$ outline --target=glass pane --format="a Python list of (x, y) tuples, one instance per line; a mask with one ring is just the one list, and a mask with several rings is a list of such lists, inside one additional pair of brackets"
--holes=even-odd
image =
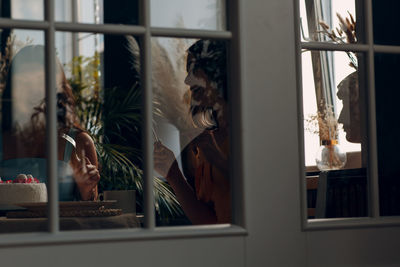
[(363, 114), (367, 114), (365, 110), (365, 92), (361, 77), (364, 58), (363, 54), (357, 54), (350, 52), (304, 51), (302, 54), (304, 131), (307, 195), (309, 218), (348, 217), (356, 217), (367, 216), (367, 202), (366, 152), (367, 140), (365, 128), (366, 119)]
[(56, 21), (65, 22), (72, 22), (94, 24), (112, 23), (119, 24), (130, 24), (137, 25), (139, 21), (139, 0), (119, 0), (117, 5), (115, 1), (93, 0), (87, 0), (83, 1), (77, 0), (56, 0), (55, 5), (56, 12), (55, 13), (55, 17)]
[(204, 1), (190, 0), (172, 0), (168, 1), (162, 0), (150, 0), (151, 16), (151, 26), (158, 27), (187, 28), (193, 29), (216, 30), (227, 30), (226, 21), (227, 21), (226, 14), (226, 7), (225, 0), (208, 0)]
[[(162, 226), (170, 225), (231, 223), (231, 205), (229, 169), (229, 133), (228, 116), (226, 48), (226, 41), (158, 38), (152, 39), (153, 70), (154, 120), (154, 159), (156, 179), (157, 183), (165, 182), (174, 190), (172, 195), (167, 194), (155, 187), (156, 196), (157, 225)], [(169, 210), (165, 208), (165, 202), (170, 203), (173, 209)]]
[(59, 90), (57, 103), (60, 141), (59, 152), (70, 171), (67, 175), (59, 173), (61, 177), (66, 177), (66, 185), (60, 192), (60, 226), (61, 230), (71, 230), (140, 227), (143, 202), (142, 193), (141, 113), (141, 90), (139, 74), (140, 49), (134, 36), (105, 35), (88, 33), (74, 33), (56, 32), (57, 56), (60, 63), (57, 78)]
[(0, 2), (0, 17), (7, 18), (19, 19), (28, 20), (44, 20), (44, 4), (43, 0), (5, 0)]
[(396, 216), (400, 215), (400, 168), (398, 162), (398, 157), (397, 153), (400, 148), (400, 143), (397, 132), (399, 128), (398, 119), (396, 115), (400, 93), (397, 77), (400, 61), (400, 55), (396, 54), (375, 54), (375, 82), (377, 134), (378, 156), (379, 190), (380, 196), (380, 212), (382, 216)]
[[(44, 33), (40, 31), (16, 30), (9, 30), (1, 32), (1, 40), (6, 40), (1, 43), (0, 72), (1, 117), (0, 146), (0, 233), (47, 231), (46, 214), (47, 205), (46, 148), (45, 130), (46, 126), (44, 105), (45, 91), (44, 50)], [(40, 207), (32, 211), (25, 203)]]
[[(357, 32), (356, 31), (356, 24), (357, 18), (355, 0), (330, 0), (326, 1), (316, 0), (300, 0), (300, 19), (301, 41), (305, 42), (308, 41), (327, 42), (336, 43), (355, 43), (359, 41), (361, 32)], [(361, 27), (357, 25), (358, 31), (360, 31)]]
[(388, 0), (384, 1), (374, 0), (372, 1), (373, 9), (373, 19), (374, 39), (374, 43), (378, 44), (387, 45), (400, 45), (400, 36), (396, 34), (400, 25), (400, 18), (398, 15), (398, 11), (400, 8), (400, 2), (396, 0)]

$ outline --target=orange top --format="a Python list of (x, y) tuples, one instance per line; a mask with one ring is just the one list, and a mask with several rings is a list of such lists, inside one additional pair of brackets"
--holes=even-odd
[[(216, 214), (218, 224), (219, 223), (231, 223), (231, 198), (229, 178), (227, 174), (225, 175), (217, 168), (210, 163), (206, 158), (204, 154), (198, 146), (197, 149), (195, 179), (196, 195), (198, 199), (212, 206)], [(223, 145), (222, 151), (228, 151), (228, 141), (226, 140)]]

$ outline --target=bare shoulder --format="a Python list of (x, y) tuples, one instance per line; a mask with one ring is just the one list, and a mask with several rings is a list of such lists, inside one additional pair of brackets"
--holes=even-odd
[(79, 157), (82, 157), (84, 152), (84, 156), (88, 158), (90, 160), (91, 164), (98, 165), (98, 162), (96, 152), (95, 145), (93, 140), (88, 133), (84, 132), (79, 132), (81, 133), (78, 133), (75, 139), (76, 143), (76, 147)]
[(91, 138), (89, 134), (83, 131), (79, 133), (78, 133), (75, 139), (77, 146), (84, 147), (90, 147), (94, 146), (94, 142), (92, 138)]

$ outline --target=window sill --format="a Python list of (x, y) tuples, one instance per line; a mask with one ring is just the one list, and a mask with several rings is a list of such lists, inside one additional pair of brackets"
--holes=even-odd
[(396, 227), (400, 226), (400, 216), (395, 216), (391, 217), (381, 217), (375, 218), (371, 217), (347, 218), (340, 218), (318, 219), (310, 219), (306, 221), (303, 227), (303, 231), (327, 230), (340, 229), (364, 228), (383, 227)]
[(163, 227), (155, 228), (154, 230), (150, 229), (134, 228), (130, 229), (102, 230), (78, 231), (51, 233), (35, 233), (7, 234), (1, 235), (0, 248), (5, 247), (31, 246), (40, 245), (78, 243), (99, 243), (125, 241), (156, 240), (212, 237), (235, 236), (247, 236), (247, 230), (239, 226), (227, 224), (222, 224), (220, 225), (192, 226), (183, 226)]

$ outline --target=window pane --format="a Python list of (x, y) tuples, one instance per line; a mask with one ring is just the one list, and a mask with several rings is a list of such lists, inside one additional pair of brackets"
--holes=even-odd
[[(358, 19), (356, 12), (355, 0), (330, 0), (326, 1), (318, 0), (300, 0), (300, 17), (301, 21), (300, 25), (301, 29), (301, 41), (312, 41), (338, 43), (356, 43), (360, 36), (361, 32), (356, 33), (356, 22)], [(362, 28), (357, 26), (358, 31)]]
[(379, 188), (380, 198), (380, 212), (382, 216), (387, 216), (400, 215), (400, 168), (398, 162), (398, 152), (400, 148), (400, 143), (397, 130), (400, 130), (396, 114), (398, 105), (397, 101), (400, 96), (400, 92), (397, 77), (399, 71), (400, 55), (394, 54), (376, 54), (375, 59), (375, 80), (376, 110), (378, 157)]
[(94, 24), (112, 23), (121, 24), (130, 24), (137, 25), (139, 20), (139, 0), (120, 0), (115, 3), (115, 1), (93, 0), (87, 0), (83, 1), (77, 0), (56, 0), (55, 10), (56, 8), (55, 17), (56, 21), (67, 22), (72, 22)]
[[(228, 114), (226, 49), (227, 45), (226, 41), (156, 38), (152, 39), (153, 71), (154, 115), (154, 137), (155, 141), (154, 156), (156, 182), (167, 182), (174, 192), (172, 196), (166, 195), (156, 188), (156, 210), (160, 211), (156, 220), (159, 226), (183, 224), (204, 224), (227, 223), (231, 222), (229, 163), (229, 135)], [(178, 201), (177, 206), (171, 211), (164, 208), (163, 201)]]
[(19, 19), (28, 20), (44, 20), (44, 7), (43, 0), (6, 0), (4, 1), (0, 1), (0, 17), (7, 18)]
[[(1, 34), (1, 40), (6, 40), (1, 43), (0, 51), (1, 55), (0, 62), (1, 69), (0, 76), (1, 111), (0, 152), (0, 229), (0, 233), (47, 231), (46, 214), (47, 207), (46, 146), (45, 130), (46, 126), (44, 105), (45, 91), (44, 52), (44, 33), (40, 31), (16, 30), (4, 30)], [(28, 209), (28, 205), (33, 205), (34, 209)]]
[(190, 0), (172, 0), (168, 1), (160, 0), (150, 0), (151, 14), (151, 26), (158, 27), (188, 28), (193, 29), (216, 30), (223, 30), (227, 29), (226, 22), (226, 9), (225, 0), (208, 0), (204, 1)]
[(60, 63), (57, 79), (60, 89), (57, 102), (60, 142), (58, 151), (70, 168), (69, 176), (59, 172), (62, 177), (67, 176), (69, 184), (60, 191), (61, 202), (60, 211), (60, 230), (140, 227), (140, 219), (142, 211), (142, 187), (141, 118), (140, 52), (137, 40), (132, 36), (105, 35), (88, 33), (74, 33), (56, 32), (57, 56)]
[(363, 54), (357, 54), (350, 52), (306, 51), (302, 53), (303, 91), (304, 135), (307, 190), (309, 218), (344, 217), (354, 217), (367, 216), (367, 199), (366, 154), (367, 138), (365, 128), (366, 119), (365, 114), (366, 93), (363, 86), (361, 72), (364, 59)]
[(372, 1), (373, 7), (373, 13), (374, 43), (378, 44), (387, 45), (400, 45), (400, 35), (396, 34), (400, 25), (400, 18), (398, 15), (398, 11), (400, 8), (400, 2), (396, 0), (388, 0), (384, 1), (374, 0)]

